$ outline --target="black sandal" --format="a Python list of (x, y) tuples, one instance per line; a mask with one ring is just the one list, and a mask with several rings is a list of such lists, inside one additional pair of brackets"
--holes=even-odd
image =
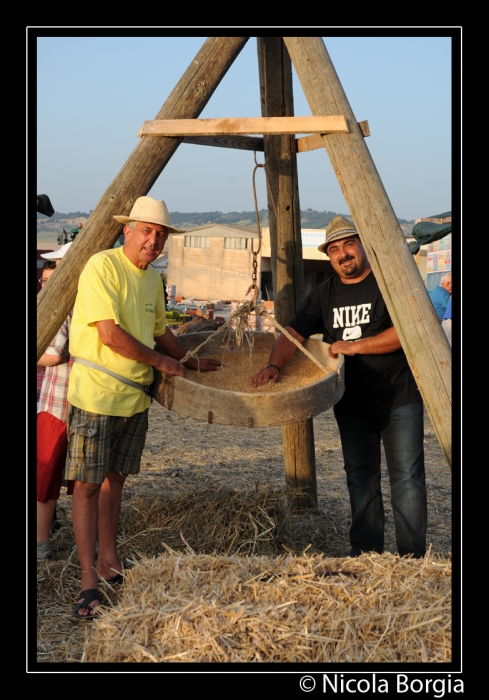
[(81, 608), (90, 608), (94, 610), (99, 606), (90, 606), (90, 603), (96, 600), (100, 603), (100, 597), (98, 589), (86, 589), (80, 593), (79, 600), (83, 598), (83, 602), (77, 602), (74, 607), (73, 616), (78, 620), (92, 620), (97, 613), (90, 613), (87, 615), (79, 615), (78, 612)]
[(116, 585), (124, 583), (124, 577), (125, 571), (132, 569), (134, 565), (131, 561), (127, 560), (123, 560), (123, 566), (122, 571), (118, 573), (110, 579), (99, 578), (99, 583), (103, 584)]

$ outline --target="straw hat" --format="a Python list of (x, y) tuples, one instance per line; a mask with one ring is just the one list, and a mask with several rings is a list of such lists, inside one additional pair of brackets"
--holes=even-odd
[(135, 202), (129, 216), (119, 215), (112, 217), (121, 223), (126, 224), (132, 221), (137, 221), (162, 225), (167, 227), (170, 233), (183, 233), (184, 231), (172, 227), (170, 221), (170, 215), (164, 201), (162, 200), (156, 200), (147, 196), (141, 196)]
[(62, 259), (69, 248), (73, 243), (72, 241), (65, 244), (60, 248), (56, 251), (51, 252), (49, 253), (41, 254), (41, 258), (48, 260), (53, 260)]
[(335, 240), (349, 237), (355, 235), (359, 235), (355, 227), (351, 222), (340, 216), (338, 216), (331, 220), (326, 229), (326, 236), (325, 243), (318, 246), (318, 250), (327, 254), (327, 248), (330, 243)]

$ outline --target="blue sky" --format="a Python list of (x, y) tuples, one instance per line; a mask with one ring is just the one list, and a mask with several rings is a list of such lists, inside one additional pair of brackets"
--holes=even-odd
[[(37, 37), (37, 192), (49, 195), (56, 212), (87, 211), (93, 209), (138, 143), (137, 133), (144, 121), (155, 116), (207, 37), (174, 37), (111, 36), (108, 28), (105, 37), (62, 36)], [(452, 39), (447, 36), (427, 36), (395, 36), (395, 28), (392, 36), (324, 36), (324, 41), (357, 120), (368, 120), (371, 133), (366, 142), (397, 216), (409, 220), (451, 210), (452, 113), (459, 111), (458, 104), (452, 105)], [(251, 179), (254, 164), (253, 153), (181, 144), (149, 194), (166, 202), (170, 211), (238, 211), (254, 209)], [(255, 37), (251, 37), (199, 117), (260, 117), (258, 68)], [(349, 213), (325, 149), (298, 155), (300, 207)], [(306, 116), (312, 114), (294, 72), (295, 115)], [(259, 208), (267, 208), (263, 173), (257, 174)]]

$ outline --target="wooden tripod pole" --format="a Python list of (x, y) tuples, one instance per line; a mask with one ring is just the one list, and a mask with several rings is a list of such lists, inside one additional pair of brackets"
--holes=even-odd
[(358, 125), (321, 37), (283, 37), (313, 115), (342, 114), (346, 119), (350, 133), (323, 134), (322, 139), (366, 251), (374, 274), (383, 296), (450, 468), (452, 460), (451, 426), (452, 422), (451, 395), (451, 349), (435, 313), (424, 284), (408, 246)]
[[(264, 144), (268, 178), (270, 185), (268, 205), (275, 317), (284, 327), (296, 312), (304, 297), (304, 286), (297, 165), (294, 136), (264, 136)], [(258, 37), (258, 51), (262, 116), (268, 117), (281, 116), (293, 116), (292, 68), (290, 60), (281, 37)], [(299, 489), (303, 494), (292, 498), (295, 506), (316, 508), (317, 504), (317, 490), (313, 425), (313, 419), (282, 426), (286, 486), (294, 490)]]
[[(79, 276), (89, 258), (95, 253), (112, 247), (121, 231), (121, 224), (112, 219), (114, 214), (128, 215), (136, 198), (147, 194), (182, 141), (177, 138), (152, 138), (144, 137), (140, 141), (93, 211), (82, 232), (76, 238), (66, 255), (53, 273), (50, 283), (37, 295), (37, 360), (41, 356), (72, 308), (75, 300)], [(157, 119), (197, 118), (205, 106), (236, 57), (247, 41), (249, 37), (210, 37), (206, 41), (158, 113)]]

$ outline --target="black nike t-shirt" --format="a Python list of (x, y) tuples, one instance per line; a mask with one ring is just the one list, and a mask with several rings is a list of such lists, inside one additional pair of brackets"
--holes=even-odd
[[(321, 332), (324, 341), (330, 344), (338, 340), (352, 341), (375, 336), (393, 325), (373, 273), (371, 272), (361, 282), (345, 285), (336, 274), (315, 288), (306, 299), (298, 312), (288, 324), (304, 338)], [(403, 350), (399, 348), (396, 352), (377, 355), (363, 355), (345, 356), (345, 393), (334, 409), (339, 413), (357, 415), (382, 412), (420, 400), (421, 397)]]

